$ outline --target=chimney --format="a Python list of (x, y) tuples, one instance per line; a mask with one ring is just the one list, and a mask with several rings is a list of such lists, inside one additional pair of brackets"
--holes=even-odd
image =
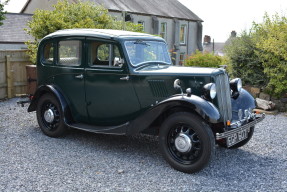
[(211, 37), (207, 35), (205, 35), (204, 38), (204, 44), (210, 44), (211, 42)]
[(237, 34), (236, 31), (232, 31), (231, 33), (231, 37), (236, 37)]

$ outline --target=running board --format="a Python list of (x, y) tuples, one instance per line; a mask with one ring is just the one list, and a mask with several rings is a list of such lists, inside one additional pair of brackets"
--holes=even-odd
[(72, 128), (86, 131), (96, 133), (108, 134), (121, 135), (126, 135), (127, 127), (129, 126), (129, 122), (126, 123), (121, 125), (115, 126), (96, 126), (85, 124), (80, 123), (68, 124), (68, 126)]

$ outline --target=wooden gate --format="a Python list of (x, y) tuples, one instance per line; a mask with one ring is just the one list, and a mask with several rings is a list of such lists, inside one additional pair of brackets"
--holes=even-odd
[(27, 82), (26, 69), (26, 65), (31, 65), (31, 62), (30, 62), (27, 54), (26, 53), (27, 50), (0, 50), (0, 99), (7, 98), (5, 97), (11, 98), (17, 95), (18, 94), (23, 94), (27, 93)]

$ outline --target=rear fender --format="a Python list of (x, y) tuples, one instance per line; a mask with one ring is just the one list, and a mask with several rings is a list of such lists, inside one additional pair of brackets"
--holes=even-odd
[(179, 95), (172, 97), (165, 100), (159, 103), (147, 111), (142, 115), (138, 118), (133, 121), (132, 122), (130, 127), (128, 130), (127, 134), (134, 134), (139, 132), (149, 127), (153, 122), (155, 120), (162, 114), (167, 111), (173, 108), (184, 108), (190, 111), (192, 111), (196, 113), (209, 123), (218, 123), (220, 118), (220, 114), (218, 110), (212, 103), (205, 100), (197, 96), (193, 95), (189, 97), (185, 96), (177, 96)]
[(55, 97), (59, 102), (61, 106), (64, 116), (64, 122), (67, 124), (72, 121), (72, 119), (71, 114), (69, 109), (68, 104), (65, 98), (61, 92), (56, 89), (53, 85), (42, 85), (37, 89), (35, 94), (34, 95), (28, 108), (28, 112), (36, 111), (38, 102), (41, 96), (42, 96), (47, 93), (50, 93), (55, 96)]

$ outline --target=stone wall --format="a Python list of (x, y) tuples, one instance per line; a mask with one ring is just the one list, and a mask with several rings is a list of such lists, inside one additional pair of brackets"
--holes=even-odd
[(251, 93), (254, 98), (259, 98), (268, 101), (272, 101), (275, 105), (275, 110), (278, 110), (280, 112), (287, 112), (287, 93), (281, 98), (277, 98), (273, 97), (268, 94), (264, 93), (260, 88), (249, 86), (244, 86), (244, 89)]

